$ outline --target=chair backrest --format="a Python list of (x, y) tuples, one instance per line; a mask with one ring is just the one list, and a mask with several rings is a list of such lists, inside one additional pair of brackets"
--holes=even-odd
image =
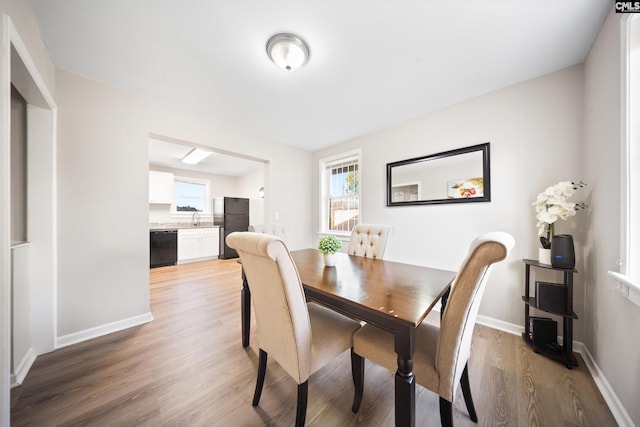
[(353, 255), (365, 257), (382, 259), (384, 256), (388, 239), (394, 227), (386, 225), (372, 224), (359, 224), (354, 227), (351, 234), (349, 245), (347, 251), (348, 255)]
[(470, 356), (472, 335), (482, 296), (493, 264), (505, 259), (514, 245), (514, 239), (510, 234), (502, 232), (492, 232), (476, 238), (471, 244), (467, 256), (453, 282), (450, 294), (441, 322), (435, 361), (440, 380), (439, 385), (439, 395), (451, 402), (458, 386), (461, 375)]
[(276, 236), (282, 239), (282, 240), (286, 240), (286, 230), (284, 225), (275, 223), (267, 223), (263, 224), (253, 224), (249, 225), (248, 231), (267, 234)]
[(308, 310), (302, 285), (297, 269), (285, 244), (280, 238), (262, 233), (248, 232), (232, 232), (226, 238), (227, 245), (238, 252), (250, 287), (256, 318), (260, 347), (272, 357), (300, 384), (308, 379), (311, 359), (311, 329)]

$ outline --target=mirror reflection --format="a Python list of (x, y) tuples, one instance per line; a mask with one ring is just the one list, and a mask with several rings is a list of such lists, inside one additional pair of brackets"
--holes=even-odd
[(419, 204), (448, 203), (490, 201), (489, 158), (489, 143), (478, 145), (425, 156), (387, 164), (387, 206)]

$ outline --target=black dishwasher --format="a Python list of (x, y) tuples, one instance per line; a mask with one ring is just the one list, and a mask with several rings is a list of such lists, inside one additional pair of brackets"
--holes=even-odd
[(165, 229), (161, 230), (150, 230), (150, 266), (151, 268), (163, 266), (174, 265), (177, 263), (177, 237), (178, 231), (175, 229)]

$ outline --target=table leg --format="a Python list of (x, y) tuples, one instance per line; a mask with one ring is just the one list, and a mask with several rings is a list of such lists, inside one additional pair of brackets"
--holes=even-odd
[(242, 339), (242, 343), (243, 347), (249, 346), (249, 340), (251, 317), (251, 293), (249, 288), (247, 279), (243, 268), (242, 270), (242, 280), (243, 286), (241, 292), (241, 309)]
[(415, 329), (410, 327), (402, 326), (397, 326), (394, 334), (395, 350), (397, 354), (398, 369), (395, 376), (395, 425), (415, 427), (415, 377), (413, 371), (413, 362), (412, 358), (415, 350)]

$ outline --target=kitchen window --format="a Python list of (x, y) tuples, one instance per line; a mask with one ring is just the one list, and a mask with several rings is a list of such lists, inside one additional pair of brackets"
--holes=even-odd
[(354, 151), (319, 160), (320, 178), (320, 204), (321, 232), (326, 233), (347, 235), (360, 221), (360, 161), (361, 153), (359, 149)]
[(209, 205), (210, 184), (208, 180), (203, 180), (194, 178), (180, 177), (174, 177), (174, 192), (175, 198), (173, 211), (177, 214), (192, 214), (196, 212), (205, 214), (209, 214), (211, 209)]

